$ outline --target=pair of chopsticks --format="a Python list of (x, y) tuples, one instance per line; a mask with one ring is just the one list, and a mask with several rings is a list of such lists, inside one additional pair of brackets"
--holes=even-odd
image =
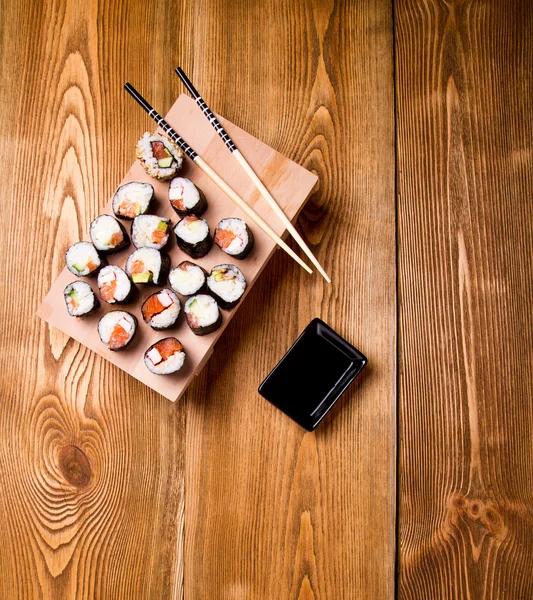
[[(274, 241), (309, 273), (313, 272), (252, 208), (201, 158), (130, 84), (126, 83), (124, 87), (148, 114), (165, 132), (201, 169), (207, 176), (223, 190), (244, 213)], [(331, 284), (331, 280), (283, 211), (248, 163), (208, 106), (179, 66), (176, 72), (206, 117), (222, 139), (228, 149), (238, 162), (287, 229), (327, 282)]]

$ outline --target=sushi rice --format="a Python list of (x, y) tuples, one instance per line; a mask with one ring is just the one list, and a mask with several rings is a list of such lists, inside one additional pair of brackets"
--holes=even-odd
[(185, 361), (186, 355), (184, 351), (183, 346), (176, 338), (164, 338), (151, 346), (144, 354), (144, 361), (147, 368), (153, 373), (159, 375), (167, 375), (179, 371), (182, 367)]
[(172, 290), (165, 288), (151, 295), (146, 299), (141, 308), (141, 312), (144, 320), (149, 326), (156, 330), (161, 330), (169, 328), (175, 325), (181, 310), (181, 303), (179, 299)]
[(169, 281), (170, 285), (174, 291), (184, 296), (190, 296), (198, 293), (205, 287), (207, 276), (207, 272), (201, 267), (189, 261), (183, 261), (178, 266), (171, 270), (169, 277)]
[(186, 301), (184, 310), (188, 324), (193, 333), (200, 336), (209, 334), (219, 328), (222, 323), (222, 317), (217, 303), (213, 297), (205, 294), (198, 294), (190, 298)]
[(221, 264), (212, 268), (207, 280), (207, 284), (209, 291), (217, 301), (221, 308), (230, 309), (234, 307), (240, 300), (246, 288), (246, 280), (239, 268), (231, 264)]
[(135, 289), (130, 279), (124, 270), (115, 265), (109, 265), (100, 270), (97, 281), (101, 299), (106, 302), (111, 303), (124, 303), (130, 300)]
[(145, 247), (160, 249), (166, 245), (169, 239), (170, 229), (170, 219), (153, 215), (140, 215), (134, 219), (131, 231), (133, 244), (138, 248)]
[(89, 233), (94, 246), (99, 251), (105, 253), (110, 253), (117, 252), (129, 245), (129, 238), (123, 226), (112, 215), (103, 214), (94, 219), (91, 224)]
[(132, 253), (129, 257), (126, 263), (126, 272), (132, 279), (134, 283), (143, 284), (154, 284), (159, 285), (164, 283), (168, 275), (170, 264), (170, 260), (168, 255), (152, 248), (140, 248)]
[(111, 351), (119, 351), (125, 349), (131, 342), (135, 335), (137, 327), (137, 320), (135, 316), (128, 312), (119, 310), (110, 311), (100, 319), (98, 326), (98, 332), (101, 340)]
[[(136, 150), (138, 158), (148, 174), (153, 177), (162, 181), (170, 179), (181, 169), (183, 163), (184, 155), (178, 146), (168, 138), (162, 135), (146, 132), (138, 142)], [(154, 146), (151, 144), (162, 144), (165, 157), (159, 160), (154, 154)]]
[(236, 218), (225, 218), (220, 221), (215, 231), (214, 238), (214, 242), (226, 253), (236, 259), (243, 259), (248, 256), (252, 249), (254, 244), (254, 237), (249, 227), (242, 219)]
[(83, 281), (75, 281), (66, 286), (63, 293), (67, 309), (70, 316), (77, 317), (85, 316), (99, 307), (99, 302), (89, 284)]
[(193, 214), (199, 217), (204, 213), (207, 208), (207, 200), (201, 190), (190, 180), (184, 177), (174, 177), (170, 183), (168, 193), (169, 201), (173, 209), (181, 216)]
[(66, 265), (70, 272), (77, 276), (86, 276), (90, 277), (96, 275), (101, 267), (107, 265), (107, 260), (99, 254), (95, 247), (89, 242), (78, 242), (68, 248), (66, 255)]
[(154, 196), (154, 189), (152, 185), (147, 183), (132, 181), (120, 186), (115, 193), (112, 200), (113, 212), (119, 218), (132, 220), (136, 216), (147, 213)]

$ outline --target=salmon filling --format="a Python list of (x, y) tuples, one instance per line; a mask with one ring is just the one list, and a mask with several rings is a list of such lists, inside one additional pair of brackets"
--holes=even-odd
[(129, 339), (130, 335), (121, 325), (117, 323), (114, 328), (109, 339), (109, 349), (115, 350), (121, 348), (126, 344)]
[(171, 357), (175, 353), (183, 351), (183, 346), (177, 339), (173, 338), (168, 338), (161, 341), (154, 346), (159, 353), (163, 361), (164, 361)]
[(165, 146), (162, 142), (156, 141), (151, 143), (152, 152), (154, 157), (159, 160), (164, 159), (168, 157), (168, 153), (166, 150)]
[(216, 231), (214, 240), (217, 245), (222, 248), (227, 248), (233, 241), (237, 237), (232, 231), (223, 229), (217, 229)]
[(107, 302), (112, 302), (115, 298), (115, 294), (117, 286), (117, 282), (116, 278), (108, 282), (105, 282), (100, 288), (100, 294), (102, 299)]
[(155, 229), (152, 233), (152, 241), (156, 244), (161, 244), (165, 238), (167, 234), (166, 231), (164, 231), (160, 229)]
[(159, 314), (164, 311), (166, 307), (161, 303), (159, 299), (158, 294), (154, 294), (145, 301), (142, 310), (144, 319), (147, 321), (151, 320), (155, 315)]

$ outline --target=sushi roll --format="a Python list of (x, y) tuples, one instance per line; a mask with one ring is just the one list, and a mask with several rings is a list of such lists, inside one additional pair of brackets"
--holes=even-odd
[(182, 344), (175, 337), (169, 337), (161, 340), (152, 345), (144, 354), (144, 361), (147, 368), (153, 373), (157, 375), (165, 375), (175, 373), (181, 369), (184, 363), (186, 356)]
[(194, 215), (189, 215), (182, 218), (174, 227), (174, 231), (179, 248), (193, 258), (200, 258), (206, 255), (212, 247), (212, 238), (210, 234), (208, 223), (204, 220)]
[(98, 324), (98, 332), (101, 340), (111, 351), (119, 351), (125, 349), (132, 341), (135, 335), (137, 328), (137, 320), (135, 316), (125, 311), (115, 310), (108, 313), (101, 318)]
[(242, 220), (238, 218), (226, 218), (221, 220), (215, 230), (214, 241), (222, 250), (233, 258), (238, 259), (244, 259), (249, 255), (254, 245), (254, 237), (252, 232), (246, 223)]
[(66, 286), (63, 293), (67, 309), (69, 315), (75, 317), (82, 317), (98, 309), (100, 305), (98, 300), (89, 284), (83, 281), (75, 281)]
[(230, 309), (235, 307), (241, 298), (247, 286), (245, 277), (237, 266), (229, 264), (223, 264), (213, 267), (207, 280), (208, 289), (222, 309)]
[(147, 213), (154, 196), (154, 189), (152, 185), (147, 183), (133, 181), (120, 186), (115, 193), (112, 200), (113, 211), (116, 217), (123, 219), (131, 220), (138, 216)]
[(190, 180), (184, 177), (175, 177), (170, 182), (168, 194), (170, 204), (177, 214), (181, 216), (192, 214), (199, 217), (204, 213), (207, 208), (207, 201), (202, 191)]
[(170, 229), (170, 219), (153, 215), (140, 215), (134, 219), (131, 231), (132, 241), (136, 248), (148, 247), (160, 250), (166, 245), (169, 239)]
[(184, 155), (177, 145), (168, 138), (159, 134), (151, 134), (147, 132), (141, 138), (138, 143), (136, 149), (137, 157), (149, 175), (161, 181), (163, 181), (173, 178), (182, 167)]
[(194, 295), (206, 290), (206, 282), (208, 274), (202, 267), (189, 261), (183, 261), (178, 266), (171, 270), (169, 277), (169, 281), (170, 285), (174, 291), (184, 296), (189, 296)]
[(186, 301), (184, 311), (186, 316), (187, 324), (195, 335), (202, 336), (212, 333), (220, 327), (222, 323), (222, 316), (216, 301), (211, 296), (204, 294), (200, 294), (192, 297)]
[(99, 272), (97, 282), (101, 299), (106, 302), (112, 304), (116, 303), (121, 304), (126, 303), (132, 299), (135, 291), (135, 287), (132, 283), (129, 277), (124, 270), (117, 266), (113, 265), (108, 265)]
[(163, 285), (167, 279), (170, 266), (170, 259), (167, 254), (152, 248), (140, 248), (132, 253), (128, 258), (125, 269), (127, 274), (130, 276), (134, 283), (141, 284), (148, 284)]
[(90, 226), (89, 233), (94, 246), (99, 252), (106, 253), (114, 253), (123, 249), (129, 245), (129, 237), (125, 229), (121, 223), (111, 215), (103, 214), (94, 219)]
[(181, 304), (179, 299), (173, 291), (169, 289), (164, 289), (151, 295), (146, 299), (141, 308), (141, 312), (144, 320), (149, 326), (156, 330), (162, 330), (167, 329), (175, 325), (181, 310)]
[(79, 242), (69, 247), (66, 253), (66, 265), (70, 272), (79, 277), (83, 276), (91, 277), (96, 275), (100, 269), (107, 264), (107, 260), (99, 254), (96, 248), (89, 242)]

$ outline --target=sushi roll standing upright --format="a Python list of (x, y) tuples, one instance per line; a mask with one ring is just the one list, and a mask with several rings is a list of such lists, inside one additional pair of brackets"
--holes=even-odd
[(186, 317), (187, 323), (191, 330), (196, 335), (201, 336), (209, 334), (217, 330), (222, 325), (222, 316), (216, 301), (213, 297), (205, 294), (198, 294), (190, 298), (186, 301), (184, 310)]
[(112, 200), (113, 211), (116, 217), (123, 219), (131, 220), (138, 216), (147, 212), (154, 197), (154, 189), (152, 185), (147, 183), (132, 181), (120, 186), (115, 193)]
[(208, 274), (202, 267), (189, 261), (183, 261), (169, 273), (169, 281), (170, 285), (174, 291), (184, 296), (194, 295), (206, 290), (206, 282)]
[(169, 201), (172, 207), (178, 215), (183, 216), (192, 214), (199, 217), (204, 213), (207, 208), (207, 201), (202, 191), (190, 180), (184, 177), (174, 177), (170, 183), (168, 193)]
[(165, 136), (156, 133), (152, 134), (148, 132), (142, 136), (137, 145), (136, 152), (139, 160), (149, 175), (159, 180), (163, 181), (173, 178), (181, 168), (183, 163), (184, 155), (177, 145)]
[(170, 219), (153, 215), (140, 215), (133, 220), (131, 232), (132, 240), (136, 248), (148, 247), (160, 250), (166, 245), (169, 239), (170, 229)]
[(242, 219), (236, 218), (225, 218), (220, 221), (215, 231), (214, 238), (214, 243), (234, 259), (245, 259), (250, 253), (254, 245), (254, 237), (252, 231)]
[(156, 330), (162, 330), (167, 329), (175, 325), (179, 316), (181, 308), (181, 303), (179, 299), (173, 291), (169, 289), (164, 289), (151, 295), (146, 299), (141, 308), (141, 312), (144, 320), (149, 326)]
[(174, 231), (179, 248), (193, 258), (200, 258), (206, 255), (210, 250), (212, 246), (212, 239), (207, 221), (194, 215), (189, 215), (182, 218), (175, 226)]
[(226, 309), (234, 308), (240, 300), (246, 289), (246, 280), (242, 272), (235, 265), (227, 264), (222, 264), (214, 267), (211, 271), (207, 280), (208, 289), (211, 294), (217, 301), (221, 308)]
[(175, 337), (167, 337), (153, 344), (144, 354), (144, 361), (147, 368), (153, 373), (159, 375), (166, 375), (174, 373), (180, 370), (184, 363), (186, 356), (183, 346)]
[(100, 255), (94, 245), (89, 242), (78, 242), (69, 247), (66, 253), (66, 266), (70, 272), (79, 277), (94, 277), (102, 267), (108, 264), (104, 256)]
[(99, 273), (97, 282), (101, 299), (106, 302), (112, 304), (116, 303), (121, 304), (129, 302), (133, 298), (135, 291), (135, 287), (132, 283), (129, 277), (124, 270), (117, 266), (113, 265), (108, 265), (102, 269)]
[(167, 279), (170, 267), (170, 259), (167, 254), (152, 248), (140, 248), (132, 253), (128, 258), (125, 269), (127, 274), (130, 276), (134, 283), (141, 284), (148, 284), (163, 285)]
[(75, 281), (66, 286), (63, 293), (67, 309), (69, 315), (75, 317), (80, 317), (85, 316), (99, 308), (100, 304), (89, 284), (83, 281)]
[(109, 312), (100, 319), (98, 326), (98, 332), (101, 340), (111, 351), (119, 351), (124, 349), (133, 341), (137, 328), (137, 320), (135, 316), (128, 312), (118, 310), (114, 310)]
[(111, 215), (103, 214), (94, 219), (90, 226), (90, 236), (94, 246), (99, 252), (106, 253), (114, 253), (119, 251), (128, 246), (130, 242), (129, 237), (125, 229), (121, 223)]

